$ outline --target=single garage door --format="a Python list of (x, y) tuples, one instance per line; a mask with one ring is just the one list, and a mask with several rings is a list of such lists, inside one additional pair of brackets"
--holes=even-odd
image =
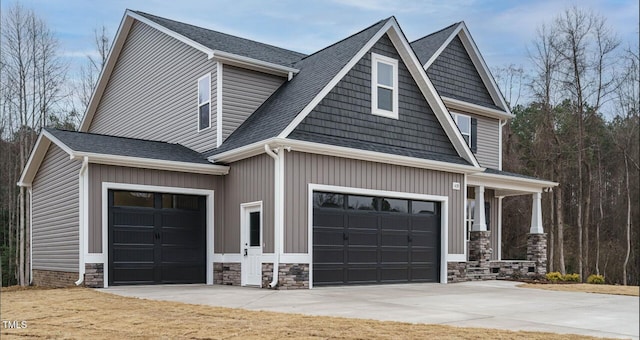
[(110, 285), (189, 283), (206, 283), (206, 197), (198, 196), (145, 192), (117, 191), (111, 190), (108, 195), (109, 203), (109, 271), (108, 279)]
[(440, 203), (435, 202), (379, 197), (320, 192), (314, 192), (313, 199), (313, 285), (332, 285), (411, 282), (439, 282), (440, 244)]

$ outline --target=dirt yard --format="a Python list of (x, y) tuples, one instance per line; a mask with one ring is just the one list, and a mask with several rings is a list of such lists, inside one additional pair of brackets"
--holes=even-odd
[(465, 339), (585, 339), (585, 336), (530, 332), (513, 332), (500, 330), (443, 326), (327, 317), (308, 316), (270, 312), (261, 312), (122, 297), (85, 288), (47, 289), (13, 289), (0, 292), (1, 320), (26, 322), (26, 328), (8, 329), (2, 324), (1, 339), (21, 338), (110, 339), (137, 339), (156, 338), (179, 339), (396, 339), (426, 339), (430, 338)]
[(592, 284), (525, 284), (517, 286), (519, 287), (541, 289), (559, 291), (582, 292), (604, 294), (635, 296), (640, 296), (640, 287), (636, 286), (605, 285)]

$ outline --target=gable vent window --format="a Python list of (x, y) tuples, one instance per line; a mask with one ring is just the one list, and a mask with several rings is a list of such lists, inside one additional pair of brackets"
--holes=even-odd
[(210, 127), (210, 120), (211, 113), (210, 109), (211, 95), (210, 87), (211, 83), (211, 77), (209, 73), (198, 80), (198, 129), (199, 131)]
[(394, 59), (377, 54), (371, 52), (372, 68), (372, 113), (378, 115), (390, 118), (398, 119), (398, 61)]
[(452, 116), (462, 135), (462, 136), (467, 144), (471, 149), (473, 153), (477, 153), (477, 119), (471, 117), (463, 114), (452, 113)]

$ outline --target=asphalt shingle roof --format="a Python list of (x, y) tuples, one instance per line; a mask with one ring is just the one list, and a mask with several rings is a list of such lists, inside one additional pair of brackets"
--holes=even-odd
[(448, 37), (450, 37), (453, 32), (462, 22), (458, 22), (431, 34), (416, 40), (410, 44), (419, 60), (422, 65), (426, 64), (427, 62), (443, 44), (444, 44)]
[(542, 180), (546, 181), (545, 179), (541, 179), (536, 177), (520, 174), (511, 172), (503, 171), (491, 168), (486, 168), (484, 172), (489, 174), (493, 174), (506, 176), (519, 178), (528, 179), (538, 180)]
[(219, 50), (284, 66), (290, 67), (306, 55), (301, 53), (227, 34), (179, 22), (138, 11), (133, 12), (192, 40), (214, 50)]
[(283, 131), (287, 126), (339, 72), (390, 19), (389, 17), (351, 36), (302, 59), (293, 66), (301, 71), (290, 81), (286, 82), (229, 136), (219, 148), (203, 153), (207, 156), (210, 156), (269, 138), (275, 137)]
[(203, 155), (193, 150), (179, 144), (174, 144), (163, 142), (111, 136), (81, 132), (61, 130), (50, 128), (44, 129), (51, 134), (74, 151), (101, 154), (144, 158), (161, 160), (203, 164), (211, 164)]

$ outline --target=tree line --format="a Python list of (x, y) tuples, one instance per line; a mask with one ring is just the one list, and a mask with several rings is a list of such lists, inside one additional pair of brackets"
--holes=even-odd
[[(530, 63), (527, 67), (511, 65), (494, 70), (494, 74), (515, 116), (503, 130), (503, 169), (559, 182), (559, 186), (543, 194), (543, 211), (545, 231), (548, 235), (549, 271), (579, 273), (583, 281), (591, 273), (603, 274), (609, 283), (638, 285), (640, 245), (638, 241), (639, 201), (639, 119), (640, 83), (638, 46), (623, 46), (604, 18), (588, 10), (572, 7), (538, 28), (536, 37), (529, 46)], [(2, 11), (0, 38), (0, 213), (0, 263), (3, 286), (29, 283), (30, 216), (27, 189), (16, 186), (40, 130), (47, 126), (74, 130), (80, 122), (108, 53), (110, 39), (104, 27), (94, 30), (94, 54), (89, 55), (79, 71), (74, 72), (61, 56), (61, 47), (56, 35), (34, 11), (18, 4)], [(505, 197), (503, 207), (503, 259), (526, 258), (526, 240), (531, 214), (531, 196)], [(519, 103), (525, 92), (533, 99), (523, 104)]]

